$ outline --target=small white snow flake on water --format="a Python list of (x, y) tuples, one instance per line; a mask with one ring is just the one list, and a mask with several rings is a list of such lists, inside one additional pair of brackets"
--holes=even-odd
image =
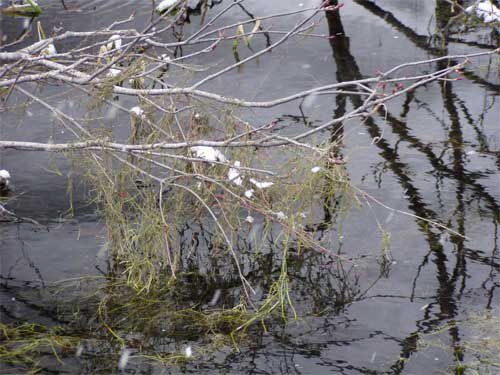
[(429, 304), (427, 304), (423, 305), (420, 309), (420, 311), (426, 310), (429, 306)]
[(110, 242), (106, 241), (100, 247), (96, 256), (97, 259), (106, 259), (108, 253), (109, 247), (109, 243)]
[(253, 217), (249, 215), (249, 216), (246, 217), (245, 221), (251, 224), (252, 223), (254, 222), (254, 218)]
[(373, 352), (371, 357), (370, 361), (372, 364), (375, 360), (377, 355), (377, 352)]
[(215, 306), (220, 298), (221, 294), (222, 293), (220, 289), (216, 289), (211, 299), (208, 304), (208, 306), (212, 307)]
[(130, 357), (131, 351), (130, 349), (124, 349), (121, 354), (119, 359), (118, 366), (119, 369), (122, 370), (126, 367)]
[(322, 168), (318, 166), (314, 166), (316, 167), (311, 168), (311, 172), (314, 173), (318, 173), (321, 169)]
[(438, 242), (443, 246), (444, 245), (449, 241), (449, 237), (448, 233), (444, 232), (440, 237)]
[(303, 101), (302, 105), (305, 110), (308, 110), (313, 107), (313, 106), (315, 102), (318, 97), (318, 94), (316, 93), (312, 93), (305, 97), (304, 101)]
[(192, 350), (191, 346), (187, 346), (185, 349), (185, 355), (188, 359), (189, 358), (191, 357), (193, 353), (192, 354)]
[(80, 343), (78, 346), (76, 351), (75, 354), (76, 357), (80, 357), (82, 355), (83, 351), (83, 345)]

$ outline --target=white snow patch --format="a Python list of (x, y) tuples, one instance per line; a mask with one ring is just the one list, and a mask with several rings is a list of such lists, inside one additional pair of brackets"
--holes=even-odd
[(275, 214), (278, 219), (281, 220), (285, 220), (287, 218), (287, 214), (286, 216), (282, 211), (280, 211)]
[(4, 188), (8, 186), (10, 181), (11, 176), (9, 172), (7, 170), (3, 169), (1, 170), (0, 171), (0, 187), (2, 187)]
[(485, 0), (477, 3), (465, 9), (465, 12), (471, 14), (469, 13), (475, 12), (476, 16), (481, 19), (486, 23), (495, 22), (500, 22), (500, 10), (489, 0)]
[(162, 12), (166, 10), (177, 2), (177, 0), (163, 0), (157, 5), (156, 10), (156, 11), (161, 13)]
[(318, 173), (321, 169), (322, 168), (318, 166), (314, 166), (316, 167), (311, 168), (311, 172), (314, 173)]
[(117, 35), (115, 34), (110, 37), (106, 46), (107, 50), (110, 51), (114, 48), (118, 50), (121, 48), (122, 44), (122, 40), (119, 35)]
[(254, 222), (254, 218), (253, 217), (249, 215), (249, 216), (246, 217), (245, 221), (251, 224)]
[(250, 199), (253, 195), (254, 193), (254, 189), (248, 189), (250, 190), (246, 190), (244, 194), (245, 196), (246, 197)]
[(3, 179), (7, 179), (7, 180), (11, 178), (11, 176), (9, 172), (7, 170), (3, 169), (1, 170), (0, 171), (0, 178)]
[(49, 43), (45, 49), (41, 52), (42, 54), (48, 56), (57, 54), (57, 51), (54, 45), (55, 44)]
[(259, 189), (262, 189), (270, 187), (275, 183), (271, 182), (261, 182), (256, 180), (252, 178), (251, 177), (250, 182), (254, 185)]
[(131, 107), (130, 111), (133, 115), (134, 114), (139, 117), (144, 117), (144, 111), (138, 106), (136, 106), (132, 108)]
[(225, 156), (218, 150), (212, 147), (208, 146), (193, 146), (195, 147), (191, 147), (191, 152), (197, 157), (210, 162), (220, 161), (221, 162), (225, 162), (226, 160)]
[[(236, 168), (230, 168), (228, 172), (228, 180), (238, 186), (242, 186), (243, 182), (242, 178), (240, 176), (239, 170)], [(241, 164), (240, 161), (235, 161), (234, 164), (235, 167), (240, 167)]]
[(193, 353), (192, 350), (191, 346), (187, 346), (185, 349), (185, 355), (187, 358), (191, 357)]
[(121, 72), (121, 70), (114, 68), (110, 68), (107, 73), (106, 76), (109, 77), (114, 77), (118, 76)]

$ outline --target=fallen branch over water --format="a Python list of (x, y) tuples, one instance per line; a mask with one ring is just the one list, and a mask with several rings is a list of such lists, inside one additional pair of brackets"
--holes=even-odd
[[(458, 80), (472, 60), (497, 54), (500, 49), (471, 54), (453, 55), (405, 63), (367, 78), (314, 85), (308, 89), (281, 95), (269, 100), (250, 100), (242, 97), (226, 95), (200, 88), (215, 80), (229, 77), (228, 73), (271, 52), (297, 36), (305, 37), (324, 12), (336, 12), (340, 6), (330, 6), (328, 0), (317, 7), (294, 10), (213, 28), (217, 21), (243, 0), (228, 5), (192, 34), (171, 42), (165, 42), (166, 32), (176, 32), (176, 26), (185, 22), (186, 7), (180, 6), (176, 14), (163, 13), (139, 30), (129, 28), (115, 29), (132, 20), (132, 16), (100, 30), (76, 32), (70, 31), (39, 40), (26, 47), (8, 53), (0, 46), (0, 93), (4, 98), (0, 111), (7, 111), (10, 97), (15, 93), (49, 111), (71, 137), (69, 141), (34, 142), (0, 139), (0, 149), (67, 153), (71, 159), (78, 152), (78, 163), (93, 167), (89, 178), (95, 186), (114, 246), (113, 250), (127, 277), (127, 282), (139, 291), (150, 290), (166, 268), (174, 279), (178, 273), (182, 255), (180, 242), (175, 246), (174, 228), (180, 230), (182, 220), (200, 220), (200, 226), (207, 226), (200, 217), (210, 219), (220, 237), (213, 247), (227, 249), (235, 264), (235, 272), (241, 281), (246, 300), (251, 304), (252, 287), (244, 272), (242, 257), (235, 244), (241, 232), (255, 220), (251, 215), (261, 216), (267, 231), (278, 225), (285, 233), (283, 243), (283, 275), (280, 279), (280, 288), (286, 289), (286, 253), (290, 241), (338, 261), (346, 259), (324, 246), (304, 229), (304, 201), (313, 206), (312, 197), (319, 196), (326, 201), (334, 198), (340, 200), (375, 199), (358, 190), (358, 196), (349, 191), (349, 181), (337, 156), (337, 133), (325, 136), (319, 133), (342, 127), (350, 120), (362, 122), (383, 112), (390, 101), (435, 81)], [(292, 127), (278, 124), (277, 120), (254, 125), (237, 111), (272, 108), (293, 102), (312, 102), (319, 97), (355, 96), (360, 99), (359, 104), (337, 117), (318, 125)], [(88, 126), (87, 120), (76, 118), (40, 95), (35, 85), (52, 83), (82, 91), (91, 98), (93, 109), (105, 106), (128, 114), (130, 122), (116, 124), (127, 133), (116, 141), (109, 129)], [(248, 56), (211, 71), (193, 64), (200, 56), (208, 57), (226, 41), (238, 44), (243, 38), (246, 46), (261, 36), (267, 37), (266, 44), (250, 51)], [(262, 26), (265, 21), (299, 14), (303, 16), (288, 30), (272, 33)], [(135, 97), (138, 103), (132, 108), (126, 108), (111, 99), (113, 95)], [(267, 152), (287, 161), (260, 166)], [(189, 85), (175, 79), (186, 72), (193, 75)], [(69, 40), (76, 41), (73, 48), (65, 51), (58, 43)], [(280, 289), (280, 300), (271, 305), (284, 307), (285, 293)], [(147, 190), (134, 186), (139, 178), (144, 179)], [(240, 32), (247, 23), (255, 25), (250, 33)], [(189, 53), (178, 53), (175, 48), (190, 48)], [(242, 210), (249, 220), (241, 221)], [(430, 219), (412, 216), (432, 224)], [(265, 180), (258, 179), (257, 175), (266, 175)], [(314, 37), (336, 38), (314, 34)], [(438, 223), (437, 229), (448, 229)], [(278, 35), (274, 42), (269, 35)], [(15, 42), (7, 46), (12, 51)], [(290, 162), (296, 156), (298, 163)]]

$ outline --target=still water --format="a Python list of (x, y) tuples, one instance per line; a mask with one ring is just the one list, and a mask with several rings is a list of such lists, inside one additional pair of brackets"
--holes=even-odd
[[(422, 345), (427, 340), (432, 341), (436, 331), (477, 314), (500, 316), (500, 258), (498, 225), (500, 217), (500, 86), (498, 57), (490, 57), (468, 68), (462, 80), (428, 85), (388, 103), (386, 116), (345, 123), (341, 152), (351, 182), (387, 206), (412, 215), (401, 214), (374, 203), (350, 210), (341, 227), (317, 234), (336, 241), (335, 250), (353, 259), (364, 260), (330, 273), (327, 266), (314, 270), (290, 266), (298, 312), (308, 312), (297, 321), (269, 326), (267, 332), (255, 332), (239, 352), (226, 350), (214, 353), (200, 361), (169, 367), (132, 358), (124, 373), (153, 374), (187, 372), (199, 373), (296, 374), (427, 374), (445, 372), (471, 354), (461, 349), (477, 331), (458, 326), (443, 331), (433, 345)], [(347, 0), (337, 16), (322, 16), (313, 33), (336, 38), (296, 37), (256, 61), (251, 62), (204, 87), (210, 91), (250, 99), (267, 100), (326, 83), (364, 78), (407, 61), (423, 60), (445, 54), (460, 54), (496, 48), (499, 35), (494, 26), (450, 36), (445, 47), (435, 40), (436, 25), (443, 21), (435, 1), (391, 0)], [(106, 273), (104, 226), (88, 199), (89, 191), (78, 174), (62, 156), (9, 150), (0, 152), (0, 167), (12, 172), (13, 193), (6, 207), (20, 215), (30, 217), (48, 226), (48, 230), (25, 223), (0, 222), (0, 239), (2, 322), (28, 321), (49, 325), (61, 324), (43, 289), (55, 281)], [(150, 1), (49, 1), (39, 19), (46, 30), (94, 30), (135, 12), (135, 27), (147, 22), (152, 11)], [(15, 107), (23, 98), (12, 96), (9, 110), (0, 114), (0, 135), (1, 139), (42, 141), (69, 139), (52, 115), (36, 104), (23, 111)], [(269, 110), (254, 111), (249, 117), (263, 123), (277, 119), (284, 125), (307, 128), (335, 117), (362, 103), (356, 95), (337, 101), (322, 96), (299, 107), (297, 101)], [(42, 358), (42, 373), (116, 373), (118, 356), (100, 357), (97, 350), (91, 355), (63, 357), (64, 367), (48, 355)], [(255, 16), (285, 12), (292, 8), (315, 6), (317, 1), (249, 0), (222, 17), (220, 24), (229, 24)], [(37, 88), (47, 100), (76, 118), (85, 118), (85, 95), (64, 87), (51, 85)], [(8, 43), (34, 25), (24, 20), (0, 16), (2, 35)], [(128, 115), (104, 112), (98, 121), (114, 128), (118, 135), (127, 130)], [(230, 43), (217, 48), (207, 62), (200, 58), (198, 64), (231, 64), (234, 60)], [(377, 220), (390, 235), (390, 257), (380, 264), (380, 237)], [(428, 231), (427, 225), (413, 216), (437, 220), (466, 238), (438, 230)], [(300, 14), (272, 21), (272, 30), (286, 30), (305, 16)], [(192, 12), (186, 31), (195, 30), (202, 20), (199, 12)], [(210, 1), (209, 15), (223, 8), (229, 1)], [(119, 103), (127, 107), (134, 105), (133, 98), (121, 97)], [(186, 343), (179, 340), (167, 348), (182, 350)], [(265, 38), (255, 39), (255, 48), (265, 46)], [(201, 343), (192, 338), (188, 341), (195, 351)], [(57, 46), (59, 51), (68, 47), (69, 40)], [(313, 295), (314, 307), (304, 300)], [(13, 373), (6, 366), (0, 373)]]

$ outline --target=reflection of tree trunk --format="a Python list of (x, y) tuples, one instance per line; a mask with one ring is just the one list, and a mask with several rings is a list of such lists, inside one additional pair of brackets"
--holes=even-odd
[[(412, 29), (404, 24), (390, 12), (386, 11), (371, 0), (352, 0), (357, 4), (361, 6), (374, 15), (384, 20), (389, 25), (393, 27), (400, 32), (417, 47), (434, 56), (442, 56), (443, 52), (442, 49), (431, 45), (428, 37), (424, 35), (419, 35)], [(496, 96), (500, 89), (500, 85), (488, 81), (472, 71), (464, 71), (464, 76), (468, 79), (477, 84), (485, 86), (488, 90), (493, 91)], [(488, 49), (493, 49), (497, 47), (497, 45), (486, 44), (478, 42), (471, 42), (449, 37), (447, 41), (452, 42), (460, 43), (465, 45)], [(456, 64), (456, 61), (452, 60), (449, 64)], [(439, 17), (444, 20), (444, 15)]]
[(461, 6), (462, 2), (461, 0), (455, 0), (454, 3), (456, 4), (452, 4), (447, 0), (436, 0), (435, 14), (436, 22), (436, 29), (437, 33), (441, 36), (444, 45), (447, 45), (448, 31), (450, 21), (452, 17), (456, 16), (460, 10), (459, 6)]
[[(449, 134), (449, 138), (453, 151), (453, 169), (457, 185), (456, 190), (457, 206), (454, 215), (457, 221), (457, 231), (465, 236), (465, 206), (464, 201), (465, 185), (463, 181), (464, 173), (465, 169), (463, 163), (463, 135), (459, 120), (459, 115), (455, 103), (455, 97), (452, 90), (452, 82), (441, 82), (442, 95), (444, 100), (444, 104), (451, 122), (451, 129)], [(463, 237), (453, 236), (452, 241), (455, 245), (456, 263), (451, 279), (452, 283), (455, 284), (460, 276), (462, 280), (459, 297), (465, 288), (466, 282), (466, 262), (464, 241)], [(459, 342), (459, 335), (457, 326), (450, 327), (450, 335), (452, 335), (454, 343)], [(455, 344), (454, 349), (455, 358), (460, 362), (463, 360), (462, 348)]]
[[(371, 137), (380, 140), (374, 144), (381, 149), (380, 155), (386, 160), (389, 167), (397, 177), (403, 188), (410, 197), (409, 208), (417, 215), (425, 218), (434, 219), (438, 216), (427, 207), (411, 179), (407, 174), (408, 166), (399, 160), (399, 155), (382, 137), (380, 129), (372, 118), (368, 118), (365, 122), (368, 131)], [(443, 248), (439, 241), (439, 236), (428, 229), (428, 225), (418, 221), (419, 228), (424, 234), (431, 250), (435, 257), (434, 262), (437, 268), (437, 277), (439, 284), (438, 294), (437, 298), (441, 312), (439, 319), (435, 324), (444, 319), (452, 319), (456, 314), (456, 305), (454, 299), (455, 284), (448, 273), (447, 268), (447, 258)], [(339, 11), (326, 13), (329, 28), (330, 36), (334, 37), (330, 41), (333, 50), (333, 54), (337, 67), (337, 78), (339, 82), (350, 80), (362, 79), (362, 75), (354, 57), (350, 53), (349, 38), (345, 36)], [(413, 333), (404, 340), (401, 356), (407, 358), (417, 349), (416, 345), (417, 335)], [(359, 95), (350, 95), (349, 98), (355, 107), (361, 106), (363, 102)], [(396, 373), (400, 373), (404, 367), (404, 362), (399, 361), (391, 368)], [(459, 339), (458, 332), (451, 332), (454, 349), (458, 348)]]
[[(359, 79), (359, 69), (356, 63), (350, 53), (350, 43), (349, 39), (345, 34), (339, 11), (327, 11), (326, 15), (328, 22), (330, 40), (330, 44), (332, 48), (334, 60), (335, 60), (337, 67), (336, 77), (338, 82), (354, 80)], [(337, 105), (334, 114), (336, 118), (343, 116), (346, 111), (346, 96), (337, 96), (336, 101)], [(343, 123), (338, 123), (331, 133), (335, 138), (340, 139), (343, 134)], [(335, 6), (338, 4), (338, 0), (331, 0), (330, 3)], [(356, 86), (349, 89), (356, 89)]]

